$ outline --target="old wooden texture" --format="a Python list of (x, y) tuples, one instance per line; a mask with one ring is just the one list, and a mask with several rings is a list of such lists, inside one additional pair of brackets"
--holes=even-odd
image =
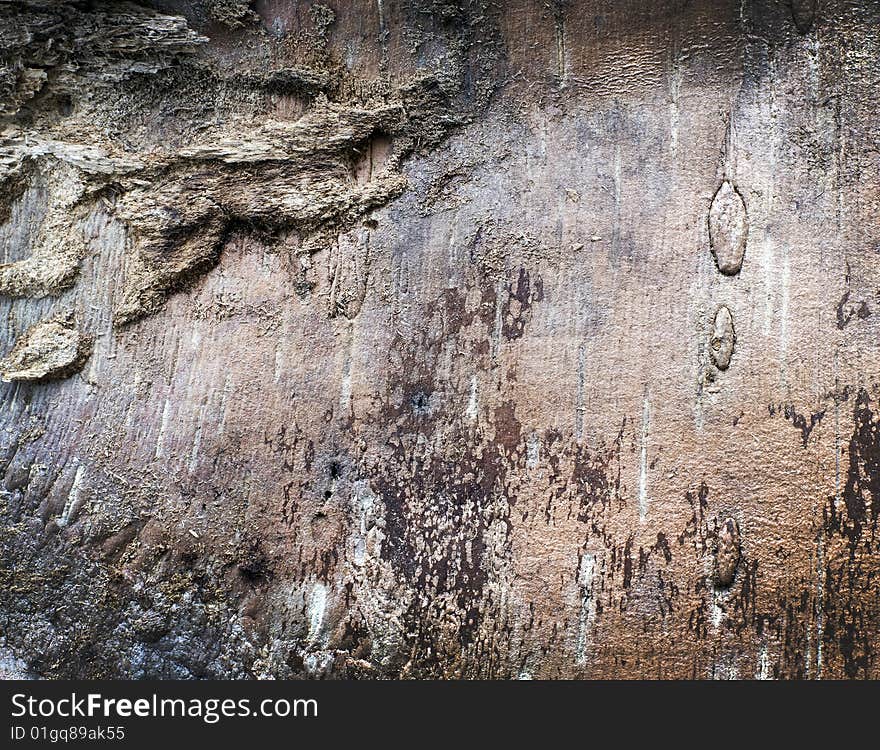
[(98, 677), (519, 677), (880, 678), (880, 442), (878, 333), (880, 196), (880, 3), (870, 0), (656, 0), (459, 0), (281, 0), (130, 3), (0, 2), (0, 221), (3, 382), (0, 389), (1, 670), (8, 674)]

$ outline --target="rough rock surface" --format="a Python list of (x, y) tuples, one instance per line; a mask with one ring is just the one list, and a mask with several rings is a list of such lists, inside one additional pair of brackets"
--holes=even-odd
[[(105, 2), (0, 1), (0, 352), (18, 352), (68, 310), (94, 348), (77, 377), (0, 384), (0, 673), (49, 677), (855, 677), (880, 677), (880, 380), (877, 241), (880, 218), (880, 1), (476, 0), (305, 0)], [(725, 370), (711, 341), (734, 343)], [(732, 313), (729, 336), (715, 314), (722, 306)]]

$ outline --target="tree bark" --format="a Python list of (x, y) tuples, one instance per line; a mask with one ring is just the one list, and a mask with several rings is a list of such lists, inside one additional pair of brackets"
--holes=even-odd
[(552, 0), (211, 0), (126, 3), (0, 1), (0, 352), (0, 673), (44, 677), (878, 678), (880, 629), (880, 373), (878, 340), (880, 196), (880, 3), (875, 0)]

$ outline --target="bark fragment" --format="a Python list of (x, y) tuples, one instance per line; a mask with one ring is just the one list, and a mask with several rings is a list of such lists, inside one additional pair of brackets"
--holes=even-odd
[(72, 318), (60, 318), (39, 323), (29, 328), (4, 359), (0, 363), (0, 373), (4, 382), (27, 381), (43, 381), (68, 377), (81, 369), (91, 351), (92, 341), (90, 337), (79, 332), (73, 322)]

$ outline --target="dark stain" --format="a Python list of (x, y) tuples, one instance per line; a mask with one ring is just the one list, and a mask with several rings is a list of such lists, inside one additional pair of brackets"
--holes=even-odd
[(512, 454), (522, 441), (521, 423), (515, 417), (516, 404), (511, 401), (506, 401), (494, 410), (495, 434), (495, 442), (503, 446), (508, 455)]
[[(656, 579), (656, 588), (657, 600), (661, 614), (665, 616), (675, 609), (675, 602), (680, 592), (672, 578), (664, 575), (663, 564), (668, 565), (672, 560), (672, 552), (666, 535), (661, 532), (656, 535), (656, 543), (646, 548), (639, 546), (638, 565), (638, 575), (642, 579), (653, 574)], [(652, 562), (658, 555), (662, 556), (663, 562), (656, 561)]]
[(672, 553), (666, 536), (662, 533), (658, 533), (656, 544), (650, 548), (652, 552), (661, 551), (667, 564), (672, 561)]
[(607, 448), (600, 446), (592, 450), (586, 445), (574, 445), (573, 466), (570, 483), (577, 495), (579, 507), (577, 521), (587, 523), (606, 510), (613, 500), (617, 499), (622, 507), (625, 503), (621, 491), (621, 449), (625, 426), (622, 426), (613, 443)]
[[(492, 604), (486, 598), (486, 586), (492, 575), (492, 561), (486, 557), (485, 536), (498, 519), (509, 534), (509, 505), (505, 491), (506, 455), (501, 444), (480, 439), (474, 435), (451, 437), (457, 447), (451, 455), (438, 455), (428, 447), (403, 441), (396, 446), (390, 460), (380, 463), (370, 483), (384, 504), (386, 541), (381, 552), (396, 572), (417, 594), (412, 606), (406, 613), (407, 630), (421, 675), (443, 676), (455, 660), (447, 640), (451, 626), (459, 649), (471, 647), (485, 619), (492, 616)], [(443, 602), (451, 597), (455, 602), (457, 615), (451, 623)]]
[(520, 267), (516, 282), (508, 286), (508, 297), (503, 304), (502, 313), (503, 328), (502, 333), (506, 340), (511, 341), (522, 337), (531, 314), (532, 303), (543, 301), (544, 297), (543, 280), (537, 273), (533, 283), (529, 272)]
[(792, 16), (793, 21), (799, 33), (805, 36), (812, 28), (816, 19), (818, 4), (818, 0), (790, 0)]
[(632, 549), (633, 537), (631, 534), (626, 541), (623, 553), (623, 587), (626, 591), (631, 587), (632, 581), (633, 570)]
[(678, 542), (681, 547), (688, 540), (696, 540), (699, 554), (705, 553), (709, 547), (709, 534), (705, 519), (709, 504), (708, 500), (709, 492), (708, 486), (703, 481), (696, 493), (687, 490), (685, 497), (691, 509), (691, 516), (682, 532), (678, 537)]
[(257, 540), (249, 543), (241, 555), (241, 560), (238, 565), (238, 571), (244, 580), (252, 585), (256, 585), (267, 582), (273, 577), (273, 570), (268, 557), (263, 549), (261, 541)]
[(778, 413), (783, 414), (784, 418), (792, 423), (792, 425), (801, 432), (803, 447), (806, 447), (812, 430), (821, 422), (826, 413), (827, 409), (822, 410), (811, 414), (808, 417), (797, 412), (792, 404), (786, 405), (768, 405), (769, 415), (774, 416)]
[(867, 528), (871, 533), (868, 550), (872, 549), (876, 527), (879, 508), (875, 508), (875, 498), (880, 502), (880, 429), (871, 408), (871, 399), (865, 389), (859, 389), (854, 411), (855, 428), (848, 447), (849, 466), (846, 484), (842, 494), (845, 507), (845, 514), (838, 511), (836, 504), (832, 502), (826, 509), (825, 528), (827, 532), (842, 535), (848, 539), (852, 556), (854, 556)]
[[(824, 635), (826, 651), (839, 652), (847, 678), (869, 677), (875, 661), (873, 632), (880, 612), (880, 600), (878, 596), (877, 525), (880, 514), (880, 427), (868, 391), (860, 388), (854, 408), (854, 427), (848, 448), (849, 463), (846, 482), (841, 494), (841, 504), (833, 497), (829, 498), (823, 513), (823, 531), (826, 539), (825, 592), (823, 607), (825, 624)], [(836, 539), (842, 542), (842, 549), (835, 543)]]
[(417, 390), (410, 398), (410, 401), (414, 414), (421, 416), (426, 415), (430, 413), (430, 396), (421, 390)]
[(781, 654), (771, 666), (768, 675), (774, 679), (803, 679), (809, 676), (807, 666), (810, 655), (815, 624), (813, 617), (815, 602), (811, 585), (804, 582), (806, 585), (788, 595), (778, 595), (773, 603), (775, 609), (757, 614), (755, 622), (755, 636), (762, 641), (769, 639), (782, 644)]
[(837, 329), (842, 330), (850, 323), (853, 318), (864, 320), (871, 316), (871, 312), (866, 301), (862, 300), (857, 303), (848, 304), (851, 293), (850, 291), (846, 291), (838, 303), (836, 310)]
[(725, 606), (727, 617), (726, 625), (739, 635), (749, 629), (754, 629), (757, 619), (757, 587), (759, 559), (740, 562), (741, 574), (734, 583), (730, 590), (732, 596), (730, 600)]

